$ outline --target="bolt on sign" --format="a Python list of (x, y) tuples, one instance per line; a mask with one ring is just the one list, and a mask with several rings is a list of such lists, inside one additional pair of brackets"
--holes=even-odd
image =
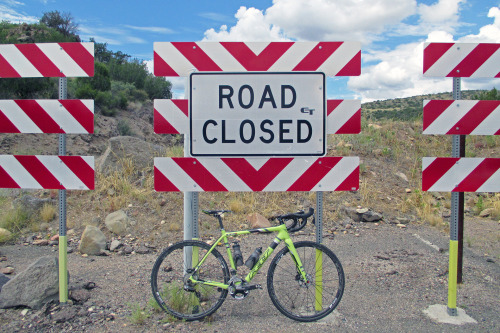
[(326, 117), (325, 106), (325, 74), (320, 72), (278, 73), (255, 72), (237, 73), (203, 73), (190, 74), (190, 147), (192, 156), (323, 156), (326, 152), (325, 143), (326, 139), (325, 130)]

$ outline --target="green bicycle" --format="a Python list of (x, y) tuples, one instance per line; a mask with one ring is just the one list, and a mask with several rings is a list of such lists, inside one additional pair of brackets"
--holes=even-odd
[[(196, 240), (187, 240), (174, 244), (163, 251), (154, 264), (151, 277), (151, 284), (154, 297), (160, 307), (176, 318), (189, 321), (201, 319), (214, 313), (222, 304), (228, 294), (237, 299), (244, 299), (253, 289), (263, 289), (259, 284), (250, 284), (251, 281), (282, 240), (285, 242), (285, 247), (279, 251), (270, 264), (267, 276), (267, 287), (270, 298), (279, 311), (289, 318), (304, 322), (319, 320), (332, 312), (339, 303), (343, 294), (345, 281), (342, 265), (333, 252), (324, 245), (309, 241), (292, 242), (289, 233), (302, 229), (306, 224), (308, 218), (315, 213), (311, 207), (308, 213), (301, 212), (282, 215), (275, 217), (281, 224), (272, 227), (231, 232), (226, 232), (222, 222), (222, 216), (228, 210), (212, 210), (203, 212), (218, 219), (221, 232), (220, 238), (212, 245)], [(264, 254), (259, 247), (244, 264), (250, 268), (249, 273), (244, 278), (237, 275), (237, 267), (244, 265), (238, 242), (233, 243), (233, 252), (227, 238), (251, 233), (278, 233)], [(226, 246), (230, 267), (215, 246), (221, 242)]]

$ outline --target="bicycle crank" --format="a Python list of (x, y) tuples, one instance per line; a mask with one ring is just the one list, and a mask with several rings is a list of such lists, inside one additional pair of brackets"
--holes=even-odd
[(238, 277), (234, 277), (230, 279), (228, 291), (231, 297), (232, 297), (239, 300), (246, 298), (249, 294), (250, 289), (251, 290), (258, 289), (262, 289), (262, 286), (258, 284), (254, 285), (247, 285), (247, 282)]

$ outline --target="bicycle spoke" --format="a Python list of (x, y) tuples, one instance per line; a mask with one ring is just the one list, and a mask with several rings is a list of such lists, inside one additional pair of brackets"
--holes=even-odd
[(329, 314), (337, 305), (343, 293), (343, 272), (340, 264), (334, 254), (325, 247), (319, 244), (305, 241), (294, 244), (307, 277), (307, 281), (304, 281), (298, 272), (291, 254), (288, 249), (281, 250), (284, 253), (278, 253), (271, 263), (268, 276), (268, 289), (270, 297), (277, 308), (284, 314), (293, 319), (301, 321), (310, 321), (319, 319)]
[(161, 307), (179, 319), (192, 320), (198, 320), (213, 313), (223, 302), (227, 294), (227, 290), (219, 289), (211, 286), (205, 285), (200, 281), (213, 281), (227, 283), (229, 276), (227, 265), (221, 255), (214, 249), (205, 259), (200, 268), (194, 269), (210, 249), (207, 244), (197, 241), (184, 241), (174, 245), (163, 252), (158, 259), (153, 269), (151, 282), (154, 296)]

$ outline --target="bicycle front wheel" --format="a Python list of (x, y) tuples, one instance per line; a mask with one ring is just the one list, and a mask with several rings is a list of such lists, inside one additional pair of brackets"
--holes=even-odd
[(340, 301), (343, 294), (345, 281), (342, 265), (333, 252), (324, 245), (308, 241), (301, 241), (294, 244), (307, 276), (308, 281), (304, 281), (300, 274), (293, 256), (287, 247), (283, 249), (275, 256), (270, 265), (267, 280), (268, 293), (273, 303), (281, 313), (294, 320), (305, 322), (319, 320), (332, 312)]
[[(190, 321), (199, 320), (214, 313), (223, 303), (228, 293), (226, 289), (218, 288), (204, 284), (209, 281), (228, 284), (229, 272), (227, 264), (221, 254), (215, 249), (209, 254), (197, 272), (193, 276), (193, 269), (204, 257), (210, 249), (209, 245), (200, 241), (181, 241), (164, 250), (156, 261), (152, 271), (151, 284), (154, 298), (162, 309), (179, 319)], [(191, 275), (197, 282), (193, 282), (189, 279)]]

